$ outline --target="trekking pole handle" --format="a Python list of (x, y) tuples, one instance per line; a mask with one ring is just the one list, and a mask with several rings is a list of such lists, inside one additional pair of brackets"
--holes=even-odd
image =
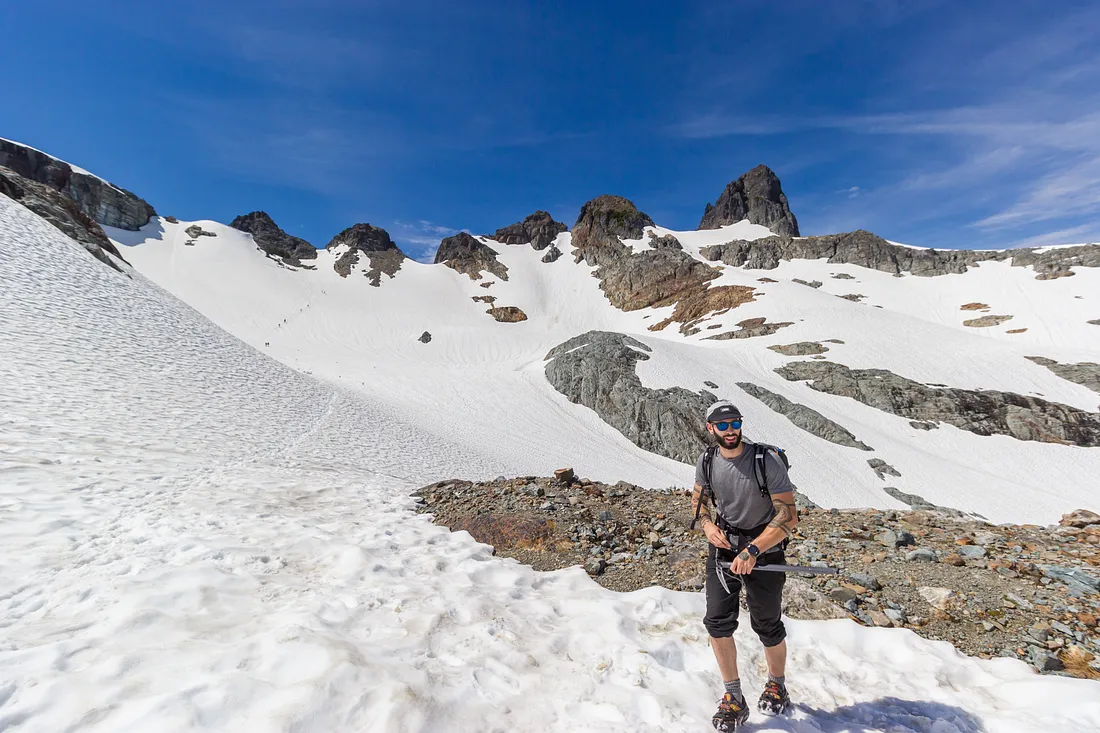
[(753, 571), (783, 572), (812, 575), (824, 575), (839, 574), (839, 569), (831, 567), (818, 567), (776, 564), (754, 566)]

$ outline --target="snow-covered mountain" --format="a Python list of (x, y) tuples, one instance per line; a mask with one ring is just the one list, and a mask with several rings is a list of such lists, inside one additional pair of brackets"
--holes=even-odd
[[(396, 259), (351, 234), (311, 259), (291, 261), (258, 249), (254, 235), (212, 222), (176, 222), (154, 217), (138, 231), (105, 228), (127, 263), (106, 268), (87, 248), (8, 196), (0, 196), (0, 373), (4, 381), (0, 467), (0, 730), (76, 730), (683, 731), (708, 729), (718, 678), (700, 621), (702, 596), (656, 588), (620, 595), (601, 589), (579, 568), (540, 574), (413, 514), (409, 490), (438, 478), (539, 474), (570, 464), (582, 475), (655, 487), (688, 485), (692, 467), (638, 446), (660, 431), (629, 436), (607, 422), (626, 413), (600, 401), (599, 378), (635, 370), (638, 384), (622, 396), (691, 406), (704, 390), (740, 403), (749, 435), (787, 446), (800, 490), (821, 506), (900, 506), (884, 486), (1001, 521), (1053, 522), (1065, 510), (1098, 506), (1099, 449), (1049, 434), (1057, 415), (1075, 416), (1064, 434), (1084, 443), (1097, 410), (1086, 367), (1100, 352), (1096, 267), (986, 259), (960, 273), (920, 277), (820, 259), (781, 259), (766, 270), (719, 264), (734, 240), (766, 242), (774, 232), (746, 221), (688, 233), (646, 224), (618, 248), (585, 221), (581, 260), (572, 257), (578, 226), (541, 248), (478, 237), (454, 243), (451, 267)], [(842, 621), (789, 623), (795, 715), (760, 731), (1100, 729), (1095, 682), (1038, 676), (1022, 661), (973, 659), (902, 629), (873, 629)], [(899, 401), (867, 404), (862, 379), (893, 383), (887, 374), (854, 374), (880, 369), (971, 406), (967, 414), (898, 415)], [(643, 361), (591, 366), (582, 341), (547, 361), (553, 348), (596, 330), (630, 337)], [(626, 311), (608, 302), (650, 299), (669, 282), (649, 283), (636, 263), (674, 266), (684, 282), (649, 306)], [(760, 687), (763, 651), (750, 633), (740, 637), (747, 686)], [(567, 396), (548, 378), (547, 364), (559, 365), (593, 389)], [(852, 446), (769, 394), (811, 410), (874, 451)], [(985, 400), (1006, 408), (973, 431), (947, 422), (971, 420)], [(791, 363), (842, 365), (809, 386)], [(798, 358), (767, 348), (812, 342), (830, 351)], [(1011, 315), (1013, 320), (975, 329), (966, 319)], [(871, 469), (870, 458), (883, 460), (901, 476)], [(368, 255), (374, 250), (391, 258), (383, 268)], [(761, 335), (707, 339), (744, 330)]]
[[(475, 238), (496, 255), (503, 278), (481, 269), (476, 280), (451, 268), (407, 260), (372, 288), (368, 258), (337, 272), (347, 247), (324, 248), (302, 269), (259, 251), (251, 236), (212, 221), (172, 223), (157, 218), (139, 232), (108, 231), (135, 268), (234, 335), (283, 363), (356, 390), (416, 424), (428, 445), (458, 445), (464, 458), (437, 478), (546, 473), (565, 464), (595, 478), (657, 487), (690, 485), (693, 468), (641, 449), (583, 405), (571, 404), (545, 377), (547, 353), (561, 342), (594, 330), (627, 334), (652, 350), (636, 369), (644, 389), (682, 388), (732, 399), (743, 407), (748, 435), (785, 446), (791, 452), (793, 475), (803, 494), (822, 506), (904, 507), (883, 488), (891, 487), (941, 505), (981, 514), (992, 521), (1051, 523), (1075, 507), (1100, 508), (1096, 483), (1082, 478), (1100, 475), (1100, 450), (1083, 440), (1022, 440), (1009, 434), (979, 434), (955, 425), (894, 414), (880, 406), (815, 388), (783, 368), (814, 358), (785, 355), (769, 347), (812, 342), (827, 350), (818, 360), (856, 370), (885, 370), (956, 403), (996, 392), (1063, 405), (1072, 416), (1100, 425), (1097, 391), (1062, 377), (1029, 356), (1069, 365), (1095, 362), (1100, 351), (1100, 328), (1087, 322), (1100, 312), (1100, 268), (1075, 267), (1073, 276), (1039, 281), (1034, 268), (987, 260), (963, 273), (921, 277), (814, 259), (781, 260), (773, 270), (723, 266), (708, 288), (740, 288), (752, 298), (722, 312), (706, 312), (690, 329), (677, 322), (657, 332), (650, 327), (674, 315), (676, 305), (625, 311), (611, 305), (593, 266), (573, 260), (570, 232), (558, 234), (552, 246), (566, 254), (549, 263), (540, 249)], [(711, 230), (682, 232), (646, 225), (645, 236), (624, 242), (632, 254), (653, 251), (648, 234), (675, 237), (683, 247), (675, 252), (709, 271), (716, 266), (701, 253), (730, 241), (771, 237), (767, 228), (743, 222)], [(759, 391), (749, 385), (811, 409), (846, 430), (873, 452), (819, 438), (761, 400)], [(755, 319), (783, 327), (749, 338), (709, 339)], [(517, 307), (527, 320), (497, 323), (490, 308)], [(1012, 317), (988, 328), (963, 325), (986, 315)], [(867, 462), (881, 459), (901, 475), (878, 475)], [(1003, 395), (987, 407), (993, 412), (1018, 409)], [(195, 225), (215, 236), (190, 237), (185, 230)]]

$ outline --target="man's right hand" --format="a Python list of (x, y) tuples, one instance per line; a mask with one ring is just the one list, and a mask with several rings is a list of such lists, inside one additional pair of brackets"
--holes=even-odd
[(707, 520), (704, 524), (704, 533), (710, 543), (715, 546), (724, 549), (733, 550), (725, 535), (717, 525), (712, 520)]

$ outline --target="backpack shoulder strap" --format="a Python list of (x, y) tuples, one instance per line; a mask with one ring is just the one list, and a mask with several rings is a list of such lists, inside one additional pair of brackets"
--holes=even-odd
[(770, 498), (768, 487), (766, 467), (766, 458), (768, 451), (772, 447), (767, 445), (758, 443), (754, 445), (755, 454), (754, 459), (754, 469), (759, 489), (763, 498)]
[(699, 518), (704, 497), (708, 495), (713, 498), (714, 494), (711, 485), (711, 468), (714, 456), (717, 451), (717, 446), (711, 446), (706, 449), (703, 458), (703, 472), (704, 482), (702, 486), (702, 493), (696, 507), (695, 515), (691, 523), (689, 528), (693, 530)]

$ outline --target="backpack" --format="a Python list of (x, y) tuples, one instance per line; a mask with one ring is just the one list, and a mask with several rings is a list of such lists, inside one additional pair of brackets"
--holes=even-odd
[[(765, 466), (765, 457), (769, 451), (775, 452), (787, 470), (791, 465), (784, 449), (777, 446), (761, 443), (754, 443), (754, 473), (762, 496), (766, 499), (770, 497)], [(712, 446), (707, 448), (703, 458), (703, 467), (704, 483), (702, 487), (704, 494), (709, 493), (712, 501), (716, 500), (711, 487), (711, 465), (714, 457), (718, 450), (718, 446)], [(697, 506), (695, 515), (689, 528), (693, 530), (699, 518), (702, 502), (702, 495)]]

